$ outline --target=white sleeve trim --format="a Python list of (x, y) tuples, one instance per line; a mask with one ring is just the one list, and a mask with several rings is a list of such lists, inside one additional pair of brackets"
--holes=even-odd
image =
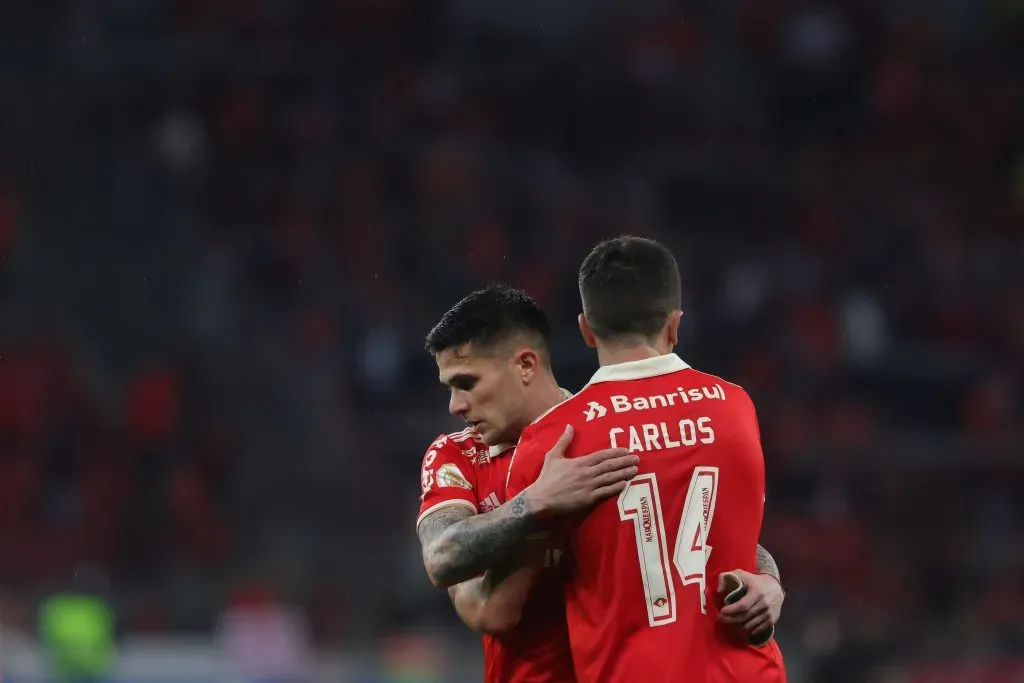
[(417, 530), (421, 522), (429, 515), (443, 508), (453, 506), (465, 506), (477, 513), (478, 511), (477, 506), (469, 501), (462, 499), (453, 499), (440, 502), (424, 510), (417, 518), (416, 525)]

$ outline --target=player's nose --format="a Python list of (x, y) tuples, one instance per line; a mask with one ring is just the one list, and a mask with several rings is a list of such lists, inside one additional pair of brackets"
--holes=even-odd
[(449, 402), (449, 413), (454, 416), (463, 416), (468, 410), (468, 403), (461, 397), (453, 393)]

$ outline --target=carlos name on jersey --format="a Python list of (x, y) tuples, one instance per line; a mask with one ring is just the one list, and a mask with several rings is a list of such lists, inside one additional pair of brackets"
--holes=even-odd
[(640, 425), (629, 425), (625, 427), (612, 427), (609, 431), (609, 447), (628, 447), (630, 452), (645, 452), (676, 448), (683, 446), (690, 447), (699, 444), (709, 445), (715, 443), (715, 434), (710, 417), (704, 416), (694, 419), (687, 418), (674, 422), (645, 423)]

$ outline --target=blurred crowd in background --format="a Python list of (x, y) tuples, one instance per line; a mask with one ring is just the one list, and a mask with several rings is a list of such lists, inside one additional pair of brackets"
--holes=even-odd
[(218, 633), (244, 605), (278, 604), (297, 652), (359, 651), (459, 682), (448, 667), (477, 661), (479, 647), (423, 573), (414, 532), (421, 453), (438, 432), (456, 430), (422, 336), (457, 298), (496, 279), (525, 288), (546, 308), (555, 328), (555, 372), (569, 389), (585, 384), (597, 361), (577, 336), (575, 270), (593, 242), (622, 232), (654, 237), (673, 247), (684, 273), (684, 360), (746, 386), (759, 408), (770, 484), (763, 543), (777, 558), (788, 593), (779, 635), (795, 683), (1024, 681), (1024, 167), (1024, 4), (1014, 0), (693, 0), (518, 0), (67, 0), (8, 4), (0, 14), (0, 487), (0, 579), (6, 632), (39, 634), (39, 600), (58, 591), (80, 591), (83, 573), (116, 613), (118, 636)]

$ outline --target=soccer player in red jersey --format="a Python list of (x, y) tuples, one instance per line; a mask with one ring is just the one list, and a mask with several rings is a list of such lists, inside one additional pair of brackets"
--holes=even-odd
[[(561, 460), (517, 499), (506, 502), (505, 489), (509, 462), (521, 430), (540, 414), (566, 397), (552, 376), (547, 348), (550, 329), (542, 310), (521, 290), (499, 287), (474, 292), (450, 310), (427, 337), (427, 349), (436, 356), (442, 382), (451, 389), (450, 411), (470, 423), (464, 431), (436, 438), (423, 458), (421, 507), (417, 527), (428, 574), (435, 585), (447, 587), (461, 618), (473, 629), (484, 633), (485, 683), (571, 683), (575, 681), (568, 645), (557, 553), (536, 543), (524, 544), (525, 535), (538, 529), (537, 517), (579, 511), (622, 491), (626, 481), (636, 473), (637, 456), (629, 456), (623, 448), (605, 449), (578, 461)], [(524, 603), (510, 610), (500, 602), (511, 571), (530, 559), (522, 555), (523, 548), (540, 548), (535, 561), (542, 575)], [(503, 593), (492, 590), (501, 584)]]
[(580, 267), (579, 282), (583, 311), (578, 321), (586, 343), (597, 349), (600, 368), (587, 386), (523, 430), (511, 468), (506, 495), (515, 496), (541, 475), (547, 452), (570, 427), (576, 432), (566, 455), (570, 458), (600, 448), (625, 446), (641, 456), (638, 474), (618, 497), (599, 505), (584, 518), (564, 531), (574, 567), (565, 587), (568, 627), (577, 677), (581, 683), (753, 682), (786, 680), (781, 655), (774, 641), (756, 649), (717, 620), (716, 592), (723, 574), (736, 568), (754, 573), (765, 497), (764, 463), (754, 406), (743, 388), (691, 368), (671, 351), (678, 341), (681, 295), (680, 277), (675, 260), (664, 246), (647, 239), (624, 237), (598, 244)]
[[(574, 681), (565, 628), (564, 607), (557, 576), (550, 572), (557, 556), (538, 553), (538, 565), (547, 564), (546, 579), (523, 608), (521, 598), (505, 600), (508, 593), (525, 595), (522, 574), (509, 574), (523, 559), (516, 551), (524, 546), (523, 538), (548, 518), (585, 510), (598, 500), (618, 494), (635, 471), (636, 457), (622, 457), (626, 449), (607, 449), (586, 457), (569, 460), (558, 457), (569, 441), (563, 439), (549, 455), (543, 475), (527, 490), (506, 504), (503, 488), (515, 442), (524, 426), (565, 398), (551, 374), (547, 346), (549, 330), (544, 313), (521, 291), (501, 286), (475, 292), (456, 305), (428, 335), (427, 346), (437, 359), (442, 381), (451, 389), (450, 411), (465, 418), (472, 426), (456, 434), (439, 436), (429, 447), (423, 461), (421, 510), (417, 526), (427, 571), (435, 585), (447, 586), (461, 618), (473, 629), (484, 633), (486, 683), (513, 681), (567, 683)], [(772, 556), (759, 547), (759, 570), (777, 576), (745, 575), (749, 594), (733, 607), (735, 621), (753, 631), (776, 620), (783, 596)]]

